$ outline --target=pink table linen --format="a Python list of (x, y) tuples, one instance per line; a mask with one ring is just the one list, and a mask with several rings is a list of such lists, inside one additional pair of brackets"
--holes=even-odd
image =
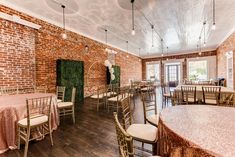
[(52, 111), (51, 109), (52, 115), (52, 129), (56, 131), (58, 124), (59, 126), (59, 119), (57, 109), (57, 104), (56, 95), (51, 93), (34, 93), (30, 94), (26, 94), (10, 95), (0, 96), (0, 154), (8, 150), (9, 149), (15, 149), (17, 148), (16, 144), (17, 126), (17, 122), (22, 119), (26, 117), (27, 112), (26, 105), (26, 98), (32, 98), (43, 97), (52, 96)]
[[(162, 138), (161, 136), (169, 136), (173, 141), (174, 146), (181, 146), (194, 147), (200, 150), (196, 153), (201, 153), (201, 157), (207, 157), (211, 156), (222, 157), (231, 157), (235, 156), (235, 108), (229, 107), (214, 106), (204, 105), (182, 105), (168, 108), (162, 111), (160, 115), (159, 130), (159, 137)], [(162, 149), (160, 144), (160, 151)], [(164, 133), (161, 131), (164, 130)]]

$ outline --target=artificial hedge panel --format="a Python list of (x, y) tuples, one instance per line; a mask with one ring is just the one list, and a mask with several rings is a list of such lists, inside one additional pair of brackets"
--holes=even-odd
[(76, 89), (76, 102), (80, 102), (83, 101), (84, 97), (84, 62), (82, 61), (67, 60), (59, 59), (61, 60), (57, 60), (57, 86), (64, 86), (66, 87), (65, 96), (65, 101), (71, 101), (72, 89), (74, 86)]

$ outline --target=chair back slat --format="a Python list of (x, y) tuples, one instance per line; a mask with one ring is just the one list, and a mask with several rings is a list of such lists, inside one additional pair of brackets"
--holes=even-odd
[(18, 88), (16, 87), (2, 87), (0, 90), (0, 95), (14, 95), (19, 93)]
[(57, 90), (56, 95), (57, 93), (57, 99), (63, 100), (61, 101), (64, 102), (65, 92), (66, 87), (64, 86), (57, 86)]
[(182, 100), (186, 102), (187, 105), (189, 101), (189, 98), (192, 98), (193, 99), (193, 103), (196, 103), (196, 86), (181, 86)]
[(122, 115), (123, 121), (123, 125), (124, 129), (127, 129), (132, 123), (132, 116), (130, 106), (130, 101), (129, 97), (125, 97), (127, 98), (122, 99), (121, 103)]
[(217, 101), (217, 105), (219, 105), (220, 99), (221, 87), (215, 87), (217, 86), (213, 87), (210, 87), (202, 86), (203, 96), (203, 102), (206, 103), (206, 99), (212, 100), (216, 100)]

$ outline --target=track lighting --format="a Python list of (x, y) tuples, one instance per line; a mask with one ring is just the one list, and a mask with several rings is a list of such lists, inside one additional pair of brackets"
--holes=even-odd
[(154, 47), (154, 25), (151, 25), (152, 33), (152, 47)]

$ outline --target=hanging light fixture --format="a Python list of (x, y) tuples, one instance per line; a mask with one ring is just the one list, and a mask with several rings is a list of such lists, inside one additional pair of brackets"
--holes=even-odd
[[(140, 56), (140, 52), (141, 48), (139, 48), (139, 58)], [(139, 60), (140, 61), (141, 61), (140, 57)]]
[(105, 51), (107, 52), (108, 51), (107, 44), (107, 29), (105, 29), (105, 40), (106, 46)]
[(132, 8), (132, 30), (131, 34), (134, 35), (135, 35), (135, 31), (134, 18), (134, 1), (136, 0), (131, 0)]
[(202, 53), (201, 42), (201, 35), (199, 38), (199, 49), (200, 47), (199, 51), (199, 55), (203, 54)]
[(216, 21), (215, 16), (215, 0), (211, 0), (213, 1), (212, 7), (213, 5), (213, 19), (212, 30), (215, 30), (216, 28), (216, 24), (215, 19)]
[[(127, 53), (129, 48), (128, 45), (128, 41), (126, 41), (127, 46), (126, 44), (127, 48)], [(128, 58), (129, 58), (129, 55), (125, 56)]]
[[(167, 57), (168, 55), (168, 46), (167, 48)], [(168, 61), (168, 59), (169, 61), (168, 56), (166, 60)]]
[(164, 56), (163, 52), (164, 54), (163, 45), (163, 39), (161, 39), (161, 46), (162, 52), (161, 56), (163, 57)]
[(206, 21), (203, 23), (204, 27), (204, 41), (203, 45), (205, 48), (206, 44)]
[(154, 47), (154, 25), (151, 25), (152, 31), (152, 47)]
[(61, 5), (63, 13), (63, 33), (61, 35), (63, 39), (67, 39), (67, 36), (65, 28), (65, 5)]

